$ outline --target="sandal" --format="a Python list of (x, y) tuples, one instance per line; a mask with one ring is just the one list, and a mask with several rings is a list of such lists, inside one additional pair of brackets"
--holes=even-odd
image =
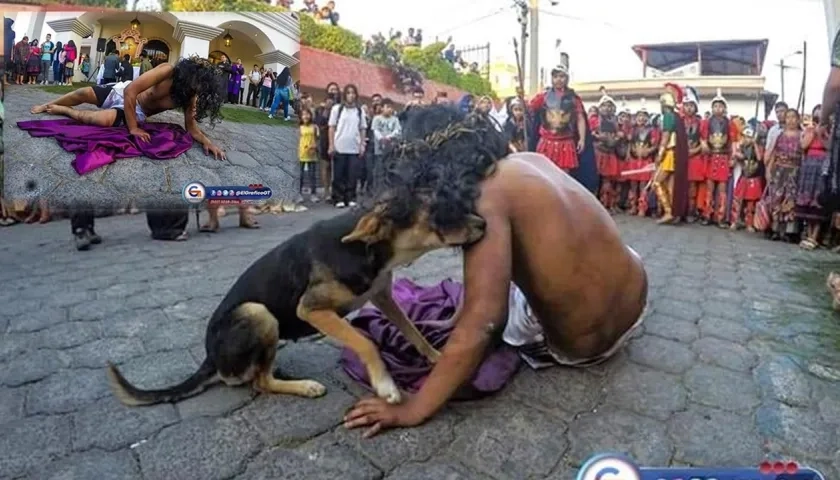
[(801, 248), (805, 250), (812, 250), (817, 249), (818, 245), (813, 239), (807, 238), (806, 238), (799, 243), (800, 248)]

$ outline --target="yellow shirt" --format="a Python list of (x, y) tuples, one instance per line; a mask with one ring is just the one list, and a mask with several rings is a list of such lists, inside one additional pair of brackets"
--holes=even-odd
[(317, 142), (316, 135), (316, 126), (312, 124), (300, 126), (299, 153), (299, 158), (300, 162), (311, 162), (316, 160), (316, 146)]

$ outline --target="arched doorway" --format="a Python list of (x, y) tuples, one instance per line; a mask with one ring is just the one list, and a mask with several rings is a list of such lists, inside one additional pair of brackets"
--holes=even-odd
[(144, 45), (143, 51), (147, 54), (154, 68), (159, 64), (169, 62), (170, 48), (164, 41), (153, 39)]
[(223, 55), (229, 59), (230, 61), (230, 57), (224, 52), (219, 50), (214, 51), (210, 52), (208, 60), (213, 64), (217, 64), (220, 62)]

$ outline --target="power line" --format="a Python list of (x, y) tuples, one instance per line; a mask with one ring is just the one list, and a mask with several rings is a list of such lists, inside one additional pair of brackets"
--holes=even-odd
[(601, 21), (590, 18), (580, 17), (572, 15), (550, 11), (549, 10), (539, 9), (539, 12), (546, 15), (580, 22), (595, 23), (605, 26), (611, 29), (622, 31), (627, 31), (624, 27), (606, 22)]
[(467, 22), (461, 23), (457, 26), (444, 30), (440, 32), (436, 32), (433, 36), (442, 36), (472, 25), (496, 16), (509, 10), (512, 7), (502, 7), (481, 16), (475, 18)]

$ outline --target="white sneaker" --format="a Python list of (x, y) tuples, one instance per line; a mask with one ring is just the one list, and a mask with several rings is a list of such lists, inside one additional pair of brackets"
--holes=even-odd
[(357, 203), (354, 201), (350, 201), (348, 205), (350, 206), (348, 207), (353, 207), (357, 206)]
[(335, 205), (335, 207), (340, 209), (345, 207), (346, 206), (344, 202), (337, 202)]
[(313, 194), (310, 198), (310, 201), (313, 203), (318, 203), (320, 200), (320, 198), (316, 195)]
[(287, 116), (286, 118), (285, 116), (285, 121), (291, 121), (291, 117)]
[(273, 115), (269, 114), (268, 117), (269, 119), (273, 119), (274, 118)]

